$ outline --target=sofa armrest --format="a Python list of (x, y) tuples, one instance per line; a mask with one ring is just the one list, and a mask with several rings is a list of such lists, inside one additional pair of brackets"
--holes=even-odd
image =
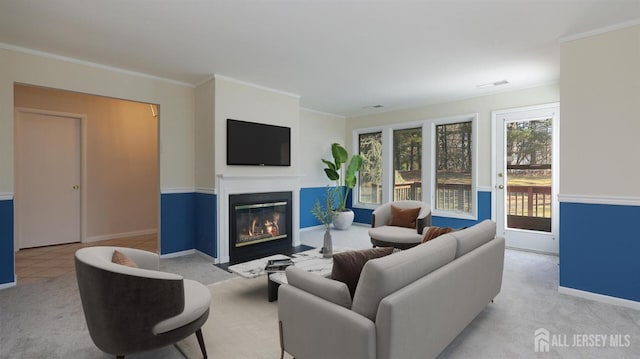
[(368, 319), (342, 306), (330, 302), (291, 285), (283, 285), (279, 287), (278, 300), (278, 313), (281, 324), (281, 340), (284, 350), (296, 357), (308, 359), (321, 358), (376, 358), (376, 335), (375, 324)]

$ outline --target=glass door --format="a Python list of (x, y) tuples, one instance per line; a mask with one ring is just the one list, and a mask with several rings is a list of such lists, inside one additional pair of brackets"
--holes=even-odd
[(540, 106), (494, 112), (493, 117), (495, 133), (494, 150), (495, 148), (494, 194), (494, 215), (497, 225), (498, 234), (504, 236), (508, 246), (525, 249), (558, 254), (558, 246), (557, 161), (557, 131), (559, 116), (559, 108), (558, 104)]

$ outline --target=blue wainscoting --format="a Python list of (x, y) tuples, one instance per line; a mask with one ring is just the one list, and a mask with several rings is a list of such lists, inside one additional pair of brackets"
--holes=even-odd
[(640, 217), (640, 206), (570, 203), (562, 202), (560, 206), (560, 286), (628, 300), (640, 301), (640, 235), (638, 235), (638, 228), (633, 225)]
[(300, 221), (300, 228), (304, 228), (317, 226), (323, 224), (315, 218), (311, 212), (316, 200), (322, 201), (326, 193), (326, 187), (312, 187), (310, 188), (300, 188), (300, 207), (299, 211)]
[(0, 200), (0, 285), (15, 282), (14, 261), (14, 223), (13, 200)]
[(196, 220), (196, 193), (163, 193), (161, 196), (161, 245), (160, 254), (168, 254), (193, 249), (195, 248)]
[(200, 193), (196, 193), (195, 211), (196, 217), (195, 249), (212, 257), (217, 257), (217, 249), (216, 245), (217, 231), (216, 223), (217, 219), (217, 196), (214, 194)]

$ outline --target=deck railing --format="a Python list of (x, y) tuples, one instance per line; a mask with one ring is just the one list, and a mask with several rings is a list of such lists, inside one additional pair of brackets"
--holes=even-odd
[(552, 199), (550, 186), (510, 185), (507, 188), (508, 195), (507, 200), (507, 214), (521, 216), (551, 218), (551, 209)]
[[(516, 185), (507, 185), (507, 215), (512, 216), (516, 216), (550, 218), (552, 199), (550, 186)], [(458, 210), (469, 211), (470, 207), (472, 194), (471, 185), (467, 184), (455, 184), (439, 183), (437, 186), (437, 201), (435, 208), (446, 210)], [(394, 187), (394, 200), (400, 200), (416, 199), (419, 200), (422, 198), (422, 182), (411, 182), (413, 183), (396, 184)], [(378, 202), (381, 197), (381, 188), (377, 187), (372, 191), (370, 200), (374, 203)]]

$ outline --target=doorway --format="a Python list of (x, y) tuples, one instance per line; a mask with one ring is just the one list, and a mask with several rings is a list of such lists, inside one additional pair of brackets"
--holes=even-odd
[(558, 235), (559, 229), (558, 208), (558, 153), (559, 103), (518, 108), (492, 112), (493, 138), (493, 168), (492, 175), (493, 191), (492, 200), (493, 216), (496, 222), (498, 235), (504, 236), (508, 247), (555, 254), (559, 251)]
[[(77, 242), (85, 243), (127, 238), (131, 239), (155, 237), (155, 252), (160, 248), (158, 236), (160, 195), (159, 184), (159, 109), (158, 105), (22, 84), (14, 84), (15, 128), (16, 199), (14, 203), (16, 209), (15, 228), (19, 228), (21, 221), (33, 215), (21, 213), (20, 207), (23, 203), (18, 193), (20, 187), (29, 191), (32, 186), (19, 178), (18, 169), (25, 161), (18, 157), (22, 147), (31, 148), (34, 144), (18, 135), (20, 128), (18, 110), (22, 108), (36, 109), (38, 113), (52, 113), (59, 116), (81, 118), (80, 132), (81, 181), (71, 186), (80, 196), (80, 215), (74, 217), (81, 223), (60, 220), (54, 223), (80, 234), (75, 236), (67, 235), (64, 243)], [(47, 242), (39, 242), (34, 245), (24, 242), (16, 230), (15, 249), (54, 244)], [(39, 200), (45, 197), (35, 196)], [(49, 176), (41, 176), (45, 180)]]

